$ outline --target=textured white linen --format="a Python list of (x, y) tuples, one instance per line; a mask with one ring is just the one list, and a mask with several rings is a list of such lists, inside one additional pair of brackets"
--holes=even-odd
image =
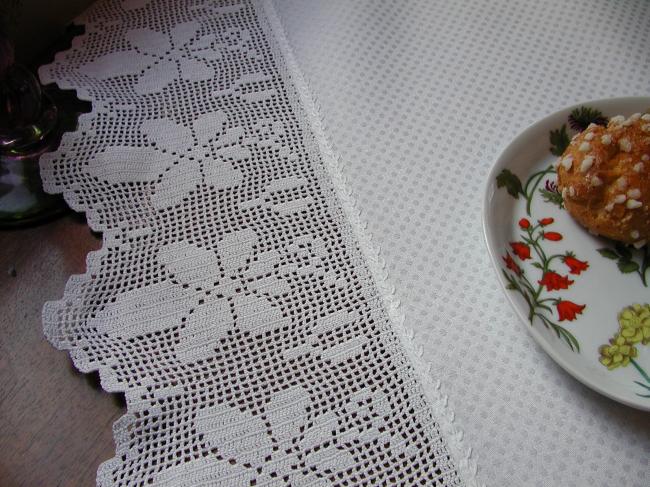
[(86, 212), (91, 228), (103, 232), (104, 246), (88, 256), (87, 273), (70, 279), (63, 299), (44, 307), (45, 334), (56, 346), (68, 350), (80, 371), (98, 370), (105, 390), (125, 392), (128, 411), (115, 425), (116, 457), (100, 465), (98, 485), (234, 486), (239, 485), (472, 485), (472, 468), (449, 414), (403, 325), (403, 318), (382, 273), (381, 262), (362, 229), (300, 75), (273, 12), (251, 2), (142, 1), (98, 1), (82, 18), (87, 33), (40, 72), (43, 81), (78, 90), (79, 97), (93, 101), (93, 112), (81, 118), (79, 130), (65, 135), (58, 151), (42, 158), (41, 167), (46, 189), (62, 193), (73, 208)]
[(478, 464), (478, 480), (494, 486), (650, 486), (650, 420), (648, 414), (633, 410), (598, 395), (568, 376), (536, 346), (507, 304), (488, 259), (481, 228), (482, 193), (489, 168), (502, 149), (527, 125), (565, 106), (592, 99), (650, 94), (650, 3), (646, 1), (416, 1), (402, 2), (277, 0), (277, 8), (304, 73), (321, 108), (326, 130), (335, 150), (342, 155), (343, 168), (371, 230), (386, 259), (390, 275), (405, 306), (406, 322), (414, 326), (417, 340), (450, 397), (450, 405)]

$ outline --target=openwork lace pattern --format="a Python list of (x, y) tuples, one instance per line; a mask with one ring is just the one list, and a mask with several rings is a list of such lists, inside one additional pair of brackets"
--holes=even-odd
[(263, 8), (251, 2), (142, 1), (99, 1), (82, 19), (87, 31), (40, 73), (44, 82), (56, 82), (93, 102), (93, 112), (82, 117), (78, 132), (66, 134), (58, 151), (42, 159), (41, 168), (47, 191), (63, 193), (70, 206), (86, 213), (91, 228), (103, 232), (103, 248), (88, 255), (87, 274), (71, 277), (62, 300), (44, 306), (44, 330), (51, 343), (69, 351), (79, 370), (100, 372), (103, 388), (126, 394), (128, 411), (114, 426), (116, 456), (102, 464), (97, 475), (99, 486), (400, 485), (460, 485), (458, 471), (419, 378), (390, 315), (326, 164)]

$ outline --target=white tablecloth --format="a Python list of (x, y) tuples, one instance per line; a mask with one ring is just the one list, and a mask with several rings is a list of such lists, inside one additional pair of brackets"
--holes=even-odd
[(328, 136), (345, 163), (345, 171), (376, 242), (381, 248), (406, 311), (406, 317), (449, 398), (479, 468), (478, 480), (493, 485), (650, 486), (650, 419), (648, 414), (622, 406), (591, 391), (566, 374), (533, 342), (508, 305), (489, 262), (481, 231), (482, 192), (489, 168), (505, 145), (529, 124), (565, 106), (596, 98), (650, 94), (650, 1), (443, 1), (373, 2), (278, 0), (277, 8), (301, 66), (321, 107)]

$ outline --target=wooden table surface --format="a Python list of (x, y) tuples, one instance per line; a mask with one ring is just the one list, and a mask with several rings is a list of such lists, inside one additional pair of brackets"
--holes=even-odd
[[(95, 486), (96, 469), (101, 462), (113, 456), (112, 423), (125, 412), (122, 396), (103, 392), (99, 386), (96, 374), (80, 374), (74, 367), (66, 351), (57, 351), (45, 340), (42, 330), (41, 312), (44, 302), (62, 298), (65, 284), (70, 275), (85, 272), (85, 257), (88, 251), (100, 248), (101, 240), (92, 234), (83, 219), (77, 215), (69, 214), (52, 222), (28, 229), (0, 230), (0, 386), (2, 393), (0, 399), (0, 485), (4, 487), (27, 486)], [(13, 267), (16, 271), (15, 277), (9, 274)]]

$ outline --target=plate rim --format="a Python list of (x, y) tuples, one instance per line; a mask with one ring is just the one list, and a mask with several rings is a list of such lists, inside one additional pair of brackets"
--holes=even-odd
[(637, 100), (641, 103), (650, 104), (650, 96), (626, 96), (589, 100), (573, 104), (555, 111), (532, 123), (522, 130), (502, 149), (494, 160), (484, 184), (482, 200), (482, 223), (483, 239), (488, 251), (492, 266), (496, 273), (499, 284), (510, 306), (514, 311), (521, 325), (525, 327), (536, 343), (568, 374), (586, 386), (606, 397), (627, 406), (644, 411), (650, 411), (650, 400), (644, 404), (619, 395), (602, 386), (600, 381), (594, 380), (575, 368), (563, 358), (556, 348), (546, 340), (538, 329), (533, 326), (515, 301), (513, 293), (509, 292), (500, 273), (500, 263), (494, 250), (495, 244), (491, 235), (495, 231), (488, 228), (488, 215), (490, 207), (491, 191), (494, 186), (494, 181), (499, 171), (506, 167), (505, 163), (506, 157), (518, 140), (533, 133), (550, 120), (563, 113), (568, 113), (572, 110), (581, 106), (597, 106), (601, 104), (631, 103)]

